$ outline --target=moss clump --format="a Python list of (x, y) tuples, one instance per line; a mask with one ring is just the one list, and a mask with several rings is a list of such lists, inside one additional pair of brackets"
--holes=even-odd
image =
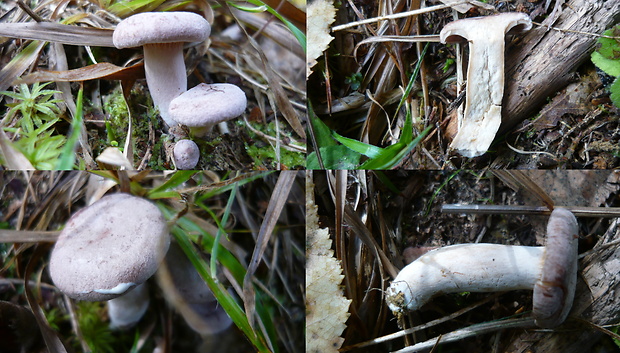
[[(252, 158), (257, 169), (273, 169), (277, 167), (276, 162), (276, 150), (272, 146), (256, 143), (257, 135), (250, 130), (247, 131), (251, 139), (255, 141), (255, 143), (251, 145), (246, 143), (246, 151), (251, 158)], [(281, 148), (280, 151), (280, 161), (286, 168), (291, 169), (305, 167), (306, 154), (302, 152), (296, 152)], [(254, 124), (253, 127), (258, 130), (270, 136), (276, 136), (276, 129), (275, 122), (271, 122), (268, 124)], [(291, 133), (280, 130), (280, 139), (290, 139)]]

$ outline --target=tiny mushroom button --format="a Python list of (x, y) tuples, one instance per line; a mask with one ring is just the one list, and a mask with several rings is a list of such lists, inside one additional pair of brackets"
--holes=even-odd
[(244, 92), (238, 87), (234, 85), (221, 83), (217, 84), (207, 84), (201, 83), (173, 100), (170, 104), (169, 111), (170, 117), (182, 125), (188, 126), (194, 136), (201, 137), (210, 132), (213, 126), (221, 122), (233, 119), (239, 116), (245, 111), (247, 104), (247, 100)]
[(77, 300), (98, 301), (108, 300), (118, 297), (134, 287), (144, 282), (154, 274), (168, 249), (170, 240), (168, 227), (165, 218), (156, 206), (143, 198), (121, 193), (106, 196), (74, 214), (69, 220), (61, 233), (51, 254), (50, 265), (50, 275), (55, 285), (66, 295)]
[(577, 279), (577, 256), (578, 224), (573, 214), (566, 209), (556, 208), (551, 214), (547, 227), (547, 245), (543, 247), (514, 246), (493, 244), (462, 244), (449, 246), (429, 251), (401, 270), (388, 289), (386, 300), (391, 310), (396, 314), (409, 310), (416, 310), (420, 308), (434, 296), (439, 294), (463, 292), (487, 292), (523, 289), (534, 290), (533, 299), (533, 315), (536, 325), (545, 328), (553, 328), (564, 322), (572, 305)]
[(148, 12), (134, 15), (125, 19), (118, 24), (113, 34), (113, 43), (118, 49), (143, 46), (145, 73), (149, 90), (155, 105), (159, 110), (162, 117), (168, 126), (172, 126), (176, 123), (168, 117), (168, 106), (171, 100), (187, 90), (187, 77), (183, 54), (183, 42), (202, 42), (210, 36), (210, 25), (204, 18), (197, 14), (189, 12)]
[(199, 149), (197, 145), (193, 140), (183, 139), (176, 142), (173, 151), (173, 157), (175, 165), (177, 169), (186, 170), (194, 169), (198, 163), (200, 155)]

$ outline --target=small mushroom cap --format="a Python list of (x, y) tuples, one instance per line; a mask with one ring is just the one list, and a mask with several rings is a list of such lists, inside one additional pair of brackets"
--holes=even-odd
[(210, 34), (210, 24), (201, 16), (191, 12), (146, 12), (131, 16), (125, 19), (118, 24), (113, 34), (113, 43), (118, 49), (142, 46), (146, 44), (161, 43), (186, 42), (200, 42), (206, 40)]
[(247, 100), (244, 92), (237, 86), (230, 84), (207, 84), (201, 83), (172, 100), (169, 106), (170, 117), (180, 124), (187, 126), (191, 128), (198, 127), (212, 126), (221, 122), (232, 119), (239, 116), (245, 111), (247, 104)]
[(551, 215), (547, 227), (547, 243), (543, 260), (541, 277), (534, 286), (533, 299), (533, 315), (537, 326), (545, 328), (553, 328), (564, 322), (572, 306), (577, 279), (578, 260), (577, 256), (578, 238), (578, 225), (574, 216), (569, 210), (561, 208), (555, 208)]
[(50, 274), (55, 285), (69, 297), (80, 300), (99, 301), (116, 298), (135, 286), (145, 282), (157, 269), (169, 246), (169, 234), (166, 222), (162, 214), (154, 204), (142, 198), (122, 193), (105, 196), (91, 205), (75, 213), (69, 220), (60, 235), (52, 252), (50, 262)]
[(187, 170), (195, 168), (198, 163), (200, 155), (199, 149), (197, 145), (193, 140), (184, 139), (177, 142), (174, 147), (173, 154), (175, 164), (178, 169)]
[(499, 28), (502, 42), (505, 34), (510, 31), (511, 34), (526, 31), (532, 28), (531, 18), (526, 13), (510, 12), (496, 15), (461, 19), (446, 24), (440, 33), (440, 41), (443, 43), (451, 43), (476, 40), (491, 40), (496, 37), (489, 35), (498, 30)]

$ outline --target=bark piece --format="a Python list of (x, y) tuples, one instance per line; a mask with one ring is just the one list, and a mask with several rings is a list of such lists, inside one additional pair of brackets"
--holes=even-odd
[[(588, 59), (596, 44), (597, 37), (590, 34), (559, 31), (542, 26), (530, 30), (520, 41), (520, 45), (513, 48), (507, 55), (506, 70), (506, 84), (503, 105), (503, 118), (499, 133), (505, 133), (519, 123), (535, 114), (548, 98), (571, 82), (574, 71)], [(566, 30), (600, 34), (620, 19), (620, 1), (578, 0), (569, 0), (559, 16), (551, 25), (556, 28)]]

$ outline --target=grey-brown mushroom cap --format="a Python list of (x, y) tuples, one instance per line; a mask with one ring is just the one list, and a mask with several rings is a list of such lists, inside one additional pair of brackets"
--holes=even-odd
[(577, 279), (578, 259), (578, 226), (576, 218), (569, 210), (562, 208), (555, 208), (550, 217), (547, 227), (547, 242), (543, 259), (541, 277), (534, 286), (533, 299), (533, 316), (537, 326), (545, 328), (553, 328), (564, 322), (572, 306)]
[(201, 83), (172, 100), (169, 106), (169, 113), (171, 118), (180, 124), (190, 127), (199, 127), (212, 126), (223, 121), (229, 120), (239, 116), (245, 111), (247, 104), (247, 100), (244, 92), (237, 86), (230, 84), (207, 84)]
[(122, 193), (105, 196), (91, 205), (75, 213), (69, 220), (60, 235), (52, 252), (50, 262), (50, 274), (55, 285), (69, 297), (80, 300), (97, 301), (113, 299), (145, 281), (154, 274), (168, 249), (170, 240), (167, 224), (162, 214), (154, 204), (142, 198)]
[(191, 12), (146, 12), (131, 16), (121, 21), (117, 26), (113, 34), (113, 43), (118, 48), (128, 48), (141, 46), (146, 44), (161, 43), (186, 42), (201, 42), (207, 39), (210, 34), (210, 24), (201, 16)]

